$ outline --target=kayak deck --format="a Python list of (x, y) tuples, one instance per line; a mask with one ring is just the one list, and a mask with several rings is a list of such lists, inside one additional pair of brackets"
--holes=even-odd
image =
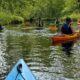
[[(25, 63), (23, 59), (20, 59), (16, 64), (8, 75), (5, 80), (36, 80), (34, 76), (31, 71)], [(18, 70), (18, 65), (22, 65), (21, 70), (20, 68), (21, 72), (21, 74)]]

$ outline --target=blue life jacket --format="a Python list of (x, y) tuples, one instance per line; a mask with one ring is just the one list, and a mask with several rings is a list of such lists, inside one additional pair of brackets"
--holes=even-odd
[(65, 34), (72, 34), (73, 32), (70, 26), (66, 23), (64, 24), (63, 25), (61, 29), (61, 32)]

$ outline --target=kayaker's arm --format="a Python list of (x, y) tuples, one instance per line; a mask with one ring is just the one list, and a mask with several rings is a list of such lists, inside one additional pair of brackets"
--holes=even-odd
[(71, 28), (73, 35), (75, 32), (72, 27), (72, 26), (69, 27)]

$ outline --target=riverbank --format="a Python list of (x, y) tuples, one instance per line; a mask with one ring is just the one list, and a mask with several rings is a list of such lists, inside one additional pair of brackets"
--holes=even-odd
[(0, 12), (0, 23), (1, 25), (12, 24), (16, 24), (24, 22), (24, 18), (20, 16), (16, 15), (13, 15), (9, 13)]
[[(29, 23), (30, 18), (25, 17), (27, 18), (25, 18), (21, 16), (17, 15), (13, 15), (9, 13), (1, 12), (0, 13), (0, 24), (2, 25), (11, 24), (15, 24), (24, 23), (25, 22), (26, 24), (27, 20)], [(63, 20), (68, 16), (72, 18), (74, 22), (75, 21), (76, 22), (79, 18), (80, 20), (80, 14), (78, 13), (74, 14), (76, 13), (70, 15), (66, 15), (60, 18)], [(42, 18), (43, 21), (47, 21), (47, 23), (50, 22), (54, 22), (56, 20), (55, 17), (53, 18)], [(35, 19), (34, 17), (33, 21)]]

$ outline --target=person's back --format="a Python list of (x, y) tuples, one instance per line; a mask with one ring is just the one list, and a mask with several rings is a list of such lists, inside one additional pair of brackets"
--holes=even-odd
[[(63, 25), (61, 29), (62, 34), (68, 34), (66, 35), (73, 34), (73, 31), (71, 27), (71, 19), (70, 18), (66, 18), (66, 23), (64, 24)], [(63, 50), (65, 50), (68, 55), (70, 55), (70, 52), (74, 43), (73, 41), (69, 41), (71, 42), (64, 43), (62, 44)]]
[(64, 23), (61, 29), (61, 32), (64, 34), (72, 34), (73, 32), (73, 31), (70, 26), (70, 24), (69, 26), (66, 22), (65, 25)]

